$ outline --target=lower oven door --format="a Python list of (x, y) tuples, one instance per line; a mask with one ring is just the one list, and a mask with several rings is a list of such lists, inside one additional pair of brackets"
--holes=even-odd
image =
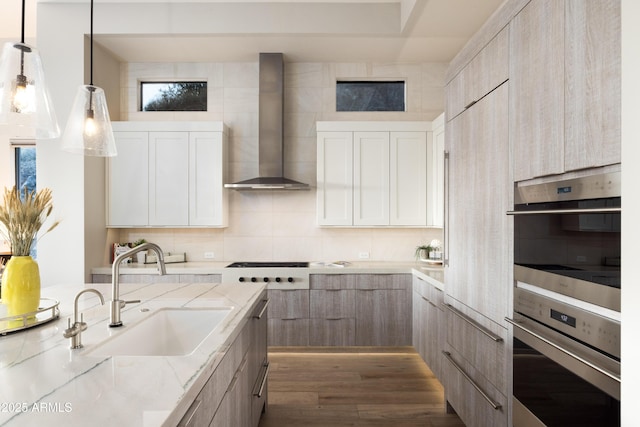
[(514, 345), (513, 350), (513, 427), (539, 426), (557, 427), (595, 427), (620, 426), (620, 365), (618, 361), (525, 317), (516, 314), (513, 320), (507, 319), (513, 326)]

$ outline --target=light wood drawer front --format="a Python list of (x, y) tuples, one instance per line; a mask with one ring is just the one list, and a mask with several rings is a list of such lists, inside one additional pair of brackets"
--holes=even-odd
[(497, 427), (506, 427), (508, 423), (508, 402), (505, 396), (488, 382), (483, 377), (475, 368), (468, 363), (454, 350), (449, 347), (443, 354), (442, 360), (444, 365), (443, 374), (445, 393), (445, 397), (457, 413), (465, 422), (467, 427), (484, 427), (488, 426)]
[(310, 274), (310, 290), (346, 289), (355, 289), (356, 287), (357, 275), (349, 274)]
[(356, 314), (356, 290), (310, 290), (310, 318), (320, 319), (354, 318)]
[(506, 356), (507, 348), (506, 341), (508, 333), (506, 329), (496, 325), (486, 318), (482, 325), (479, 320), (471, 317), (472, 313), (466, 314), (449, 305), (445, 305), (447, 324), (447, 343), (480, 372), (492, 384), (499, 390), (506, 392), (508, 381), (508, 375), (506, 363)]
[(270, 319), (268, 321), (268, 346), (305, 346), (309, 345), (309, 318), (299, 319)]
[(352, 346), (356, 345), (356, 322), (355, 318), (342, 318), (340, 319), (311, 319), (309, 331), (309, 345), (314, 346)]
[(357, 276), (356, 286), (358, 290), (380, 290), (385, 289), (387, 290), (392, 289), (405, 290), (409, 291), (411, 289), (412, 279), (412, 275), (408, 274), (362, 274)]
[(309, 291), (305, 290), (268, 290), (270, 302), (268, 308), (268, 319), (276, 319), (309, 318)]

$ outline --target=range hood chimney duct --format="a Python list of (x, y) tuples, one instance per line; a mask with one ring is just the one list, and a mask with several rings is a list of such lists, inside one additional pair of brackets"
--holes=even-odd
[(285, 178), (283, 169), (284, 157), (283, 149), (284, 143), (283, 129), (284, 125), (284, 65), (282, 53), (259, 53), (259, 140), (258, 167), (259, 177), (230, 184), (225, 184), (225, 187), (240, 190), (309, 190), (309, 185)]

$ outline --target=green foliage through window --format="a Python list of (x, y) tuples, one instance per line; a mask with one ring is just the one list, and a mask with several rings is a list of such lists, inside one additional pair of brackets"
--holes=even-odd
[(141, 82), (141, 111), (207, 111), (207, 82)]

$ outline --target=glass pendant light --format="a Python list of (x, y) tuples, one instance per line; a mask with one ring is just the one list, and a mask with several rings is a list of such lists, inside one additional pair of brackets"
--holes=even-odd
[(79, 86), (62, 138), (63, 150), (88, 156), (110, 157), (117, 155), (115, 141), (109, 116), (105, 93), (101, 88), (93, 85), (93, 0), (91, 0), (90, 41), (90, 84)]
[(25, 0), (22, 3), (21, 42), (5, 42), (0, 61), (0, 124), (11, 124), (30, 127), (34, 129), (36, 138), (46, 139), (59, 137), (60, 131), (52, 102), (45, 84), (42, 62), (37, 49), (25, 43)]

